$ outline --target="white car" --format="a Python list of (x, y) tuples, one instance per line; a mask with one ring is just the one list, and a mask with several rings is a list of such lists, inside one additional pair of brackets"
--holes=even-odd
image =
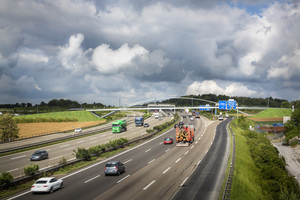
[(192, 121), (195, 119), (192, 117), (189, 119)]
[(75, 130), (75, 134), (76, 133), (82, 132), (82, 129), (80, 128), (76, 128)]
[(55, 190), (63, 188), (63, 180), (59, 179), (57, 179), (54, 177), (44, 177), (39, 179), (33, 184), (31, 188), (31, 192), (35, 193), (44, 192), (51, 193)]

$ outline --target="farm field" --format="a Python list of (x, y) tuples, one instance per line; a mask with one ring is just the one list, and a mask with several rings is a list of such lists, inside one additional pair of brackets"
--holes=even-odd
[(97, 125), (100, 123), (104, 123), (105, 122), (104, 118), (102, 121), (92, 121), (72, 122), (51, 122), (31, 123), (26, 123), (18, 124), (18, 128), (20, 128), (19, 135), (21, 138), (48, 134), (56, 132), (61, 132), (75, 129), (76, 128), (82, 128)]
[(74, 118), (78, 120), (79, 121), (95, 121), (104, 120), (100, 118), (87, 111), (66, 111), (64, 112), (55, 112), (38, 114), (26, 115), (15, 116), (14, 118), (25, 118), (29, 119), (46, 118), (52, 118), (56, 119), (60, 118), (63, 119), (68, 118), (72, 119)]

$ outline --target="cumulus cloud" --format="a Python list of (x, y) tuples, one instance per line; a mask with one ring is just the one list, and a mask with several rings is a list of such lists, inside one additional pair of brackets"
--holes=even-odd
[(220, 84), (218, 85), (216, 81), (211, 80), (207, 80), (205, 81), (199, 82), (195, 82), (192, 84), (188, 86), (186, 94), (189, 95), (194, 94), (192, 95), (205, 94), (211, 94), (233, 96), (246, 96), (250, 97), (258, 93), (257, 92), (248, 88), (244, 85), (240, 83), (232, 83), (227, 86), (223, 87), (219, 86)]
[(1, 1), (0, 40), (0, 99), (10, 103), (9, 98), (19, 101), (31, 99), (34, 104), (56, 98), (66, 98), (74, 100), (118, 105), (120, 99), (125, 103), (141, 101), (145, 98), (158, 98), (164, 96), (178, 96), (186, 94), (214, 93), (236, 96), (249, 96), (260, 97), (265, 95), (292, 100), (299, 98), (300, 78), (299, 48), (300, 34), (300, 3), (296, 1), (251, 1), (247, 0), (230, 2), (221, 0), (213, 1), (138, 1), (127, 0), (105, 1), (77, 1), (67, 0), (59, 3), (52, 1), (29, 1), (25, 4), (21, 1)]

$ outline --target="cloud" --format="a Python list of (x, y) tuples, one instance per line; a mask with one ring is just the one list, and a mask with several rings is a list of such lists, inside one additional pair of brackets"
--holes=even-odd
[(186, 95), (190, 95), (209, 94), (223, 95), (232, 96), (246, 96), (250, 97), (256, 95), (257, 93), (258, 92), (247, 88), (248, 87), (240, 83), (232, 83), (225, 87), (220, 87), (217, 83), (216, 81), (211, 80), (207, 80), (205, 81), (199, 82), (195, 82), (192, 84), (188, 86), (187, 90)]
[(6, 102), (19, 101), (31, 101), (37, 103), (55, 98), (66, 98), (74, 100), (119, 105), (119, 98), (124, 103), (131, 103), (145, 99), (188, 94), (212, 93), (239, 96), (251, 96), (255, 97), (270, 96), (292, 100), (299, 98), (300, 84), (299, 42), (300, 38), (300, 3), (296, 1), (251, 1), (247, 0), (230, 2), (221, 0), (209, 1), (182, 1), (174, 0), (158, 1), (154, 0), (148, 1), (117, 0), (113, 1), (77, 1), (67, 0), (59, 3), (52, 1), (29, 1), (25, 4), (21, 1), (1, 1), (0, 40), (0, 99)]

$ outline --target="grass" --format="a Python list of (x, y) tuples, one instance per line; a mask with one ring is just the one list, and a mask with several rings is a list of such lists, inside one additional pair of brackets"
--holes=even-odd
[(292, 110), (290, 109), (281, 109), (269, 108), (271, 109), (267, 109), (259, 113), (252, 117), (257, 118), (263, 118), (278, 117), (291, 116), (292, 114)]
[(14, 116), (14, 118), (29, 118), (33, 119), (40, 118), (56, 118), (54, 119), (61, 118), (63, 119), (68, 118), (75, 118), (79, 121), (99, 121), (104, 119), (100, 118), (99, 118), (94, 115), (90, 112), (86, 111), (66, 111), (64, 112), (55, 112), (38, 114), (26, 115)]
[(265, 199), (262, 189), (260, 186), (261, 181), (260, 180), (259, 171), (256, 167), (252, 158), (250, 154), (249, 148), (245, 138), (242, 134), (243, 130), (238, 128), (231, 124), (231, 126), (235, 135), (236, 150), (235, 167), (232, 186), (230, 197), (231, 200), (241, 200), (239, 199), (247, 200), (247, 199), (251, 200), (255, 199), (257, 200), (261, 199)]

